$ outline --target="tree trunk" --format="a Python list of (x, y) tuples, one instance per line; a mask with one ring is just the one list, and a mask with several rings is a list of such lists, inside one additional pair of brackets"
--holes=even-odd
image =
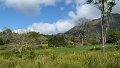
[(83, 38), (81, 39), (82, 43), (81, 45), (83, 46), (84, 44), (84, 39)]
[(106, 43), (107, 39), (107, 35), (108, 29), (106, 26), (105, 32), (104, 43)]
[(108, 30), (109, 30), (110, 18), (108, 15), (107, 18), (106, 29), (105, 36), (105, 40), (104, 40), (106, 44), (107, 40)]
[(102, 48), (102, 52), (105, 52), (105, 48), (104, 39), (104, 0), (102, 0), (102, 4), (101, 17), (101, 36)]
[(104, 31), (103, 18), (104, 18), (102, 13), (101, 24), (101, 36), (102, 48), (102, 52), (105, 52), (105, 48), (104, 39)]

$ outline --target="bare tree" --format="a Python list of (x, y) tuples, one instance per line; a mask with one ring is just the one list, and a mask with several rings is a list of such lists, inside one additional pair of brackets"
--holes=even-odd
[(30, 43), (28, 39), (27, 40), (25, 36), (27, 35), (23, 34), (18, 34), (17, 37), (14, 37), (14, 41), (16, 44), (13, 48), (13, 50), (19, 52), (19, 57), (22, 58), (22, 54), (26, 49), (30, 47)]
[(86, 36), (87, 28), (87, 23), (89, 20), (85, 18), (82, 18), (77, 21), (80, 23), (80, 29), (79, 27), (80, 30), (78, 34), (79, 34), (79, 38), (81, 38), (81, 44), (83, 47)]

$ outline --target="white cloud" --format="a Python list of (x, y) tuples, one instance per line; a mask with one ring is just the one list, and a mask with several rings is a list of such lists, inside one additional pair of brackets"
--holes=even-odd
[(60, 20), (55, 23), (50, 24), (52, 23), (45, 23), (41, 22), (39, 23), (34, 23), (31, 25), (27, 27), (29, 28), (23, 29), (19, 29), (14, 31), (14, 32), (19, 33), (25, 33), (31, 31), (40, 32), (38, 33), (46, 34), (50, 34), (63, 33), (67, 31), (73, 27), (74, 27), (75, 24), (74, 23), (70, 23), (70, 21), (68, 20)]
[(19, 33), (20, 34), (28, 32), (30, 32), (26, 29), (18, 29), (13, 31), (16, 33)]
[(74, 1), (72, 0), (67, 0), (64, 2), (68, 5), (72, 3)]
[(76, 15), (73, 11), (69, 11), (68, 16), (74, 19), (76, 16)]
[(51, 34), (55, 32), (56, 30), (54, 26), (54, 24), (46, 23), (34, 23), (28, 27), (27, 30), (32, 31), (39, 32), (45, 34)]
[(55, 3), (61, 1), (59, 0), (37, 0), (35, 1), (39, 1), (40, 4), (45, 4), (46, 6), (51, 5), (55, 5)]
[(67, 0), (65, 1), (66, 5), (68, 5), (72, 3), (79, 4), (79, 5), (85, 3), (87, 1), (85, 0)]
[(56, 28), (57, 31), (55, 32), (59, 33), (63, 33), (67, 31), (76, 25), (73, 23), (72, 24), (70, 20), (60, 20), (54, 24)]
[(81, 5), (86, 4), (84, 3), (88, 0), (76, 0), (74, 1), (77, 5)]
[(91, 5), (87, 4), (83, 4), (85, 5), (80, 6), (82, 5), (77, 5), (76, 7), (76, 11), (75, 12), (71, 11), (68, 13), (69, 16), (75, 20), (79, 20), (77, 19), (81, 18), (94, 19), (101, 17), (100, 16), (100, 11), (96, 8)]
[[(95, 7), (95, 6), (88, 4), (84, 4), (86, 0), (74, 0), (74, 1), (76, 4), (76, 11), (72, 12), (74, 11), (69, 11), (68, 16), (75, 20), (79, 20), (77, 19), (82, 18), (84, 17), (90, 19), (95, 19), (100, 17), (100, 10)], [(118, 3), (117, 1), (117, 5), (113, 8), (113, 13), (120, 13), (120, 9), (119, 11), (120, 5), (120, 0)]]
[(85, 5), (76, 7), (77, 10), (76, 15), (77, 13), (77, 17), (85, 17), (89, 19), (94, 19), (99, 17), (100, 13), (100, 11), (96, 8), (90, 5), (86, 4)]
[(58, 3), (58, 0), (2, 0), (4, 3), (4, 5), (10, 8), (12, 8), (20, 11), (27, 14), (33, 14), (31, 15), (35, 14), (35, 15), (40, 13), (41, 5), (49, 6), (50, 5), (55, 5), (57, 1)]

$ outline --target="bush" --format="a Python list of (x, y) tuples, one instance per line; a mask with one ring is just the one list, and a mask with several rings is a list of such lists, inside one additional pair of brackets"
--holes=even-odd
[(0, 45), (4, 45), (4, 41), (1, 37), (0, 40)]
[(119, 39), (116, 43), (116, 45), (120, 45), (120, 41)]
[(120, 50), (120, 45), (118, 45), (114, 48), (116, 48), (116, 50)]
[(99, 41), (93, 38), (91, 38), (87, 40), (89, 42), (85, 44), (89, 44), (90, 46), (90, 44), (95, 45), (99, 43)]
[(61, 35), (54, 35), (53, 37), (52, 35), (48, 42), (48, 46), (53, 47), (64, 47), (68, 45), (68, 42), (65, 36)]
[(41, 48), (43, 49), (47, 49), (48, 48), (48, 44), (41, 44)]
[(113, 43), (111, 44), (117, 43), (117, 42), (120, 38), (120, 33), (118, 32), (111, 32), (108, 37), (107, 43)]

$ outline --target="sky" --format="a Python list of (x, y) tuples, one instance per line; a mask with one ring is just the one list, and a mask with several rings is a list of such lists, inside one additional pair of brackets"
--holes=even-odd
[[(0, 29), (1, 31), (5, 29), (5, 28), (9, 28), (13, 30), (14, 32), (19, 33), (23, 33), (33, 31), (38, 32), (44, 34), (52, 34), (63, 33), (74, 27), (76, 24), (75, 20), (76, 22), (79, 19), (84, 17), (91, 20), (94, 19), (96, 19), (100, 17), (100, 12), (97, 8), (92, 5), (85, 4), (85, 1), (87, 0), (0, 0)], [(117, 2), (117, 5), (113, 8), (113, 12), (116, 13), (120, 13), (120, 2)]]

